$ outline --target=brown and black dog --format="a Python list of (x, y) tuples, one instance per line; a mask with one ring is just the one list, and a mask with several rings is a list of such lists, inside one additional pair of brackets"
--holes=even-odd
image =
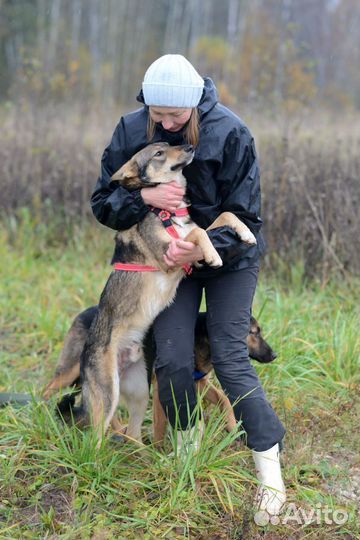
[[(93, 306), (80, 313), (74, 320), (65, 339), (63, 349), (59, 358), (54, 377), (45, 390), (44, 396), (47, 400), (57, 391), (72, 386), (76, 386), (81, 390), (80, 375), (80, 357), (91, 326), (98, 313), (98, 306)], [(152, 377), (154, 360), (156, 353), (152, 329), (146, 333), (143, 343), (143, 355), (145, 363), (136, 368), (142, 370), (142, 376), (134, 381), (137, 371), (129, 372), (123, 381), (119, 382), (124, 386), (119, 392), (129, 412), (129, 422), (125, 432), (129, 438), (141, 440), (141, 426), (148, 402), (148, 390)], [(206, 399), (226, 410), (226, 426), (229, 431), (235, 427), (236, 422), (230, 402), (224, 393), (211, 383), (208, 376), (213, 368), (211, 361), (211, 355), (206, 323), (206, 313), (201, 312), (198, 316), (195, 331), (195, 373), (199, 378), (196, 382), (199, 390), (203, 392)], [(247, 343), (250, 357), (261, 363), (270, 363), (276, 358), (276, 354), (263, 337), (258, 323), (255, 318), (251, 316), (250, 329), (247, 339)], [(167, 420), (159, 400), (155, 376), (153, 378), (153, 438), (155, 443), (162, 443), (166, 432)], [(64, 397), (58, 405), (58, 409), (65, 418), (76, 400), (74, 395)], [(111, 424), (115, 432), (124, 433), (125, 429), (114, 414)], [(144, 385), (144, 370), (148, 378)], [(125, 381), (130, 377), (134, 384)]]
[[(141, 387), (143, 391), (141, 402), (135, 406), (132, 397), (127, 404), (128, 408), (134, 407), (133, 416), (138, 415), (137, 426), (141, 425), (140, 419), (144, 416), (148, 396), (145, 365), (143, 357), (142, 343), (146, 332), (158, 314), (172, 302), (178, 285), (184, 275), (184, 268), (169, 269), (163, 260), (171, 239), (169, 229), (165, 228), (158, 213), (150, 210), (140, 222), (116, 234), (115, 261), (120, 264), (111, 274), (101, 295), (97, 313), (88, 331), (80, 360), (81, 384), (81, 405), (73, 410), (74, 420), (80, 424), (92, 424), (100, 439), (114, 418), (121, 394), (135, 397)], [(147, 146), (138, 152), (112, 176), (112, 182), (117, 182), (130, 191), (175, 181), (186, 188), (186, 180), (181, 170), (193, 160), (194, 148), (190, 145), (170, 146), (166, 143), (156, 143)], [(171, 217), (172, 230), (178, 237), (200, 246), (206, 263), (215, 268), (222, 266), (222, 261), (205, 231), (197, 226), (186, 211), (188, 204), (184, 198), (180, 206), (181, 211)], [(255, 245), (256, 239), (246, 225), (230, 212), (224, 212), (211, 224), (210, 229), (226, 225), (232, 228), (244, 242)], [(133, 437), (140, 439), (141, 435), (138, 430)]]

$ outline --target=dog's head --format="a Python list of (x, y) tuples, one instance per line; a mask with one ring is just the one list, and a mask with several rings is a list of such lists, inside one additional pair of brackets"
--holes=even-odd
[(182, 174), (182, 169), (192, 161), (194, 154), (194, 149), (192, 145), (171, 146), (167, 143), (160, 142), (148, 145), (137, 153), (112, 176), (112, 181), (118, 181), (125, 187), (130, 190), (139, 189), (145, 187), (151, 187), (163, 183), (167, 183), (175, 180), (184, 185), (185, 180)]
[(276, 359), (277, 355), (272, 349), (262, 335), (260, 326), (256, 319), (251, 316), (250, 329), (249, 333), (247, 337), (247, 343), (250, 357), (256, 360), (261, 363), (269, 363)]

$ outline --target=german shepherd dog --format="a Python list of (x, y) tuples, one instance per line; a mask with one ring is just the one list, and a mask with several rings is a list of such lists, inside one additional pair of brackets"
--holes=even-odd
[[(142, 347), (145, 367), (140, 358), (136, 371), (128, 369), (120, 380), (120, 395), (129, 412), (129, 422), (126, 429), (120, 424), (115, 414), (111, 422), (113, 428), (116, 432), (125, 433), (127, 437), (141, 441), (141, 427), (148, 403), (148, 389), (150, 385), (156, 351), (151, 327), (145, 336)], [(91, 326), (98, 313), (98, 306), (93, 306), (80, 313), (74, 320), (64, 341), (64, 346), (57, 365), (54, 379), (47, 385), (44, 395), (45, 399), (49, 399), (54, 392), (72, 385), (76, 386), (80, 391), (80, 357)], [(195, 330), (195, 373), (197, 378), (196, 383), (208, 401), (218, 405), (226, 411), (226, 426), (229, 431), (235, 427), (236, 422), (231, 405), (225, 394), (211, 383), (208, 376), (213, 367), (211, 362), (210, 347), (207, 330), (205, 313), (199, 313)], [(276, 354), (262, 336), (261, 329), (255, 318), (251, 316), (250, 327), (247, 342), (250, 357), (261, 363), (270, 363), (276, 358)], [(153, 419), (154, 443), (162, 444), (165, 435), (167, 420), (159, 400), (156, 382), (154, 376), (153, 381)], [(57, 408), (64, 418), (70, 417), (70, 410), (74, 405), (76, 395), (64, 396)], [(143, 376), (147, 372), (147, 380)]]
[[(75, 421), (85, 425), (92, 424), (97, 432), (99, 441), (108, 428), (118, 405), (121, 391), (125, 391), (122, 381), (140, 384), (143, 363), (142, 342), (146, 332), (158, 314), (172, 302), (178, 285), (184, 275), (184, 268), (169, 269), (163, 259), (172, 238), (155, 211), (149, 211), (144, 219), (127, 230), (117, 232), (114, 261), (126, 264), (128, 268), (112, 272), (101, 295), (97, 313), (89, 329), (84, 347), (81, 353), (80, 368), (82, 389), (80, 406), (73, 411)], [(186, 188), (186, 181), (181, 170), (193, 160), (194, 150), (192, 145), (170, 146), (166, 143), (155, 143), (148, 146), (138, 152), (112, 176), (112, 182), (118, 182), (130, 191), (175, 181)], [(172, 217), (172, 229), (178, 237), (200, 246), (206, 263), (216, 269), (222, 265), (222, 260), (210, 241), (206, 231), (200, 228), (183, 211)], [(230, 212), (223, 212), (212, 224), (209, 229), (226, 225), (232, 228), (244, 242), (255, 245), (256, 239), (246, 225)], [(133, 377), (123, 376), (130, 371), (134, 373)], [(180, 207), (186, 208), (187, 203), (184, 199)], [(146, 381), (146, 373), (141, 378)], [(134, 272), (135, 268), (144, 270)]]

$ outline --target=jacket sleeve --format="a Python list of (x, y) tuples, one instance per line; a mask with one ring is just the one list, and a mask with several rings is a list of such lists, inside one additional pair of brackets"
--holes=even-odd
[(262, 253), (264, 249), (263, 240), (260, 231), (262, 223), (260, 216), (261, 205), (260, 184), (260, 172), (253, 138), (247, 128), (243, 127), (231, 132), (228, 137), (224, 148), (222, 165), (217, 176), (219, 196), (221, 203), (221, 211), (229, 211), (233, 213), (248, 226), (257, 238), (259, 245), (250, 247), (239, 239), (234, 231), (228, 227), (219, 227), (208, 232), (209, 238), (219, 253), (225, 265), (230, 265), (237, 260), (243, 257), (251, 257), (256, 253)]
[(116, 230), (122, 230), (127, 229), (142, 220), (149, 210), (142, 197), (139, 189), (131, 192), (120, 186), (118, 182), (112, 182), (111, 177), (118, 169), (132, 157), (132, 153), (127, 149), (126, 133), (124, 123), (124, 119), (122, 118), (115, 130), (109, 145), (104, 151), (101, 162), (101, 172), (94, 191), (91, 197), (91, 208), (97, 220), (104, 225)]

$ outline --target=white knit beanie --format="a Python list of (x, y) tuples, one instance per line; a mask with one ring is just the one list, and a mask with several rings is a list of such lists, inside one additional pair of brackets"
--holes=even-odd
[(193, 108), (197, 106), (201, 98), (204, 86), (204, 80), (197, 72), (190, 62), (184, 56), (177, 54), (168, 54), (159, 58), (150, 65), (145, 74), (142, 86), (145, 104), (151, 106), (185, 108)]

